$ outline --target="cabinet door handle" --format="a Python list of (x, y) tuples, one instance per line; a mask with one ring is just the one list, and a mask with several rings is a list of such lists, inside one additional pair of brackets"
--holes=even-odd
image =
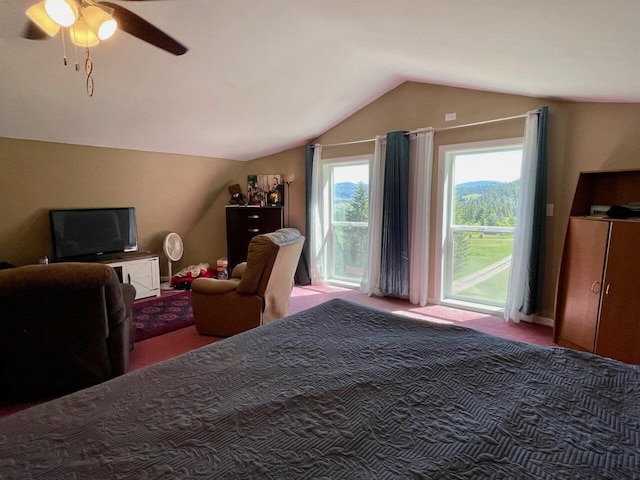
[(605, 291), (605, 295), (609, 295), (611, 285), (609, 284), (607, 284)]
[(250, 219), (258, 219), (259, 217), (259, 215), (251, 215), (247, 217)]
[(259, 229), (248, 229), (248, 232), (254, 233), (258, 233), (259, 231)]
[(131, 275), (129, 274), (127, 274), (128, 279), (128, 283), (131, 284)]
[(592, 293), (597, 294), (600, 292), (600, 282), (598, 281), (596, 281), (592, 284), (591, 289)]

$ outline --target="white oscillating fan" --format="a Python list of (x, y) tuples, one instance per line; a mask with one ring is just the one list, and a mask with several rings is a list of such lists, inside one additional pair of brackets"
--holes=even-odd
[(163, 249), (168, 261), (168, 276), (169, 282), (163, 285), (164, 288), (170, 288), (170, 281), (172, 277), (172, 263), (182, 259), (184, 247), (181, 237), (177, 233), (173, 232), (166, 235), (163, 244)]

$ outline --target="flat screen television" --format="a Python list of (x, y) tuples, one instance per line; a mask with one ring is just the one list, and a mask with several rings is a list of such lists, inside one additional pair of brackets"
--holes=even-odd
[(50, 210), (50, 220), (54, 261), (71, 261), (94, 260), (99, 257), (127, 252), (138, 251), (138, 245), (135, 207), (109, 208)]

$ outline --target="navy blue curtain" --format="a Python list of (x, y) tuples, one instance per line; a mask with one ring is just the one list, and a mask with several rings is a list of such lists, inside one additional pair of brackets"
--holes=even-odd
[(520, 312), (526, 315), (541, 314), (544, 277), (544, 271), (546, 247), (546, 208), (547, 186), (547, 125), (548, 107), (544, 106), (540, 110), (538, 124), (538, 155), (536, 175), (534, 210), (532, 229), (532, 242), (530, 255), (528, 263), (528, 276), (525, 286), (523, 303)]
[(311, 188), (312, 182), (313, 161), (314, 153), (312, 144), (305, 145), (305, 188), (306, 222), (306, 232), (303, 250), (295, 275), (295, 283), (301, 285), (310, 285), (311, 281), (309, 268), (310, 262), (309, 237), (312, 231), (310, 223)]
[(381, 266), (380, 291), (384, 294), (393, 296), (408, 297), (409, 293), (409, 204), (408, 200), (409, 188), (409, 139), (405, 131), (389, 132), (386, 137), (386, 153), (384, 179)]

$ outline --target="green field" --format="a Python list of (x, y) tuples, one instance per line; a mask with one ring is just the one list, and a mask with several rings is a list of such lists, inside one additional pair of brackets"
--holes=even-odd
[(513, 234), (487, 234), (478, 233), (472, 232), (469, 245), (462, 266), (454, 272), (453, 277), (454, 280), (478, 271), (502, 259), (511, 254), (513, 247)]
[[(513, 245), (513, 234), (488, 234), (472, 233), (461, 267), (454, 274), (454, 281), (468, 275), (476, 272), (506, 257), (512, 253)], [(476, 300), (482, 303), (488, 302), (501, 304), (505, 302), (509, 276), (509, 268), (487, 279), (462, 291), (458, 291), (455, 296), (469, 300)]]
[(456, 295), (456, 297), (462, 297), (471, 301), (475, 300), (479, 303), (485, 303), (489, 302), (493, 303), (504, 304), (506, 300), (507, 289), (510, 270), (507, 269), (488, 279), (465, 290), (459, 291)]

